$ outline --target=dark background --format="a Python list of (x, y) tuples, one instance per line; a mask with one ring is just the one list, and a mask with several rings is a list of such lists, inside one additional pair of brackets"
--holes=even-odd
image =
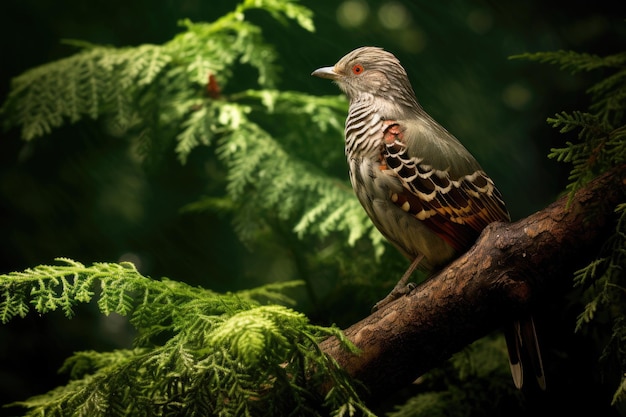
[[(350, 1), (313, 0), (301, 2), (313, 10), (317, 31), (311, 34), (292, 24), (282, 26), (260, 11), (249, 16), (264, 29), (265, 38), (276, 47), (282, 72), (278, 88), (317, 94), (339, 94), (335, 85), (309, 76), (313, 69), (333, 64), (348, 51), (363, 45), (379, 45), (395, 53), (406, 67), (418, 97), (425, 109), (468, 147), (499, 186), (515, 221), (548, 205), (565, 187), (568, 167), (546, 158), (550, 148), (562, 144), (565, 138), (546, 124), (545, 119), (563, 110), (585, 109), (589, 102), (583, 91), (603, 73), (569, 75), (552, 66), (507, 58), (519, 53), (565, 49), (604, 55), (623, 51), (626, 28), (620, 2), (606, 1), (561, 3), (541, 1)], [(202, 180), (203, 161), (210, 157), (210, 150), (195, 150), (186, 165), (180, 165), (173, 152), (165, 157), (159, 170), (149, 171), (127, 156), (127, 144), (111, 140), (95, 121), (64, 127), (31, 142), (22, 142), (16, 129), (1, 132), (0, 146), (0, 274), (46, 264), (61, 256), (85, 262), (133, 260), (144, 274), (155, 277), (165, 276), (220, 291), (245, 289), (275, 280), (298, 279), (288, 255), (271, 245), (247, 247), (238, 240), (226, 215), (180, 212), (180, 208), (212, 188)], [(0, 7), (0, 36), (2, 60), (0, 67), (0, 100), (4, 101), (13, 77), (30, 68), (71, 54), (76, 50), (60, 41), (68, 38), (118, 46), (165, 42), (181, 31), (177, 20), (211, 21), (234, 8), (234, 2), (190, 0), (174, 1), (148, 1), (6, 0)], [(67, 380), (56, 372), (66, 357), (76, 350), (128, 347), (133, 335), (123, 317), (102, 317), (93, 306), (84, 306), (71, 322), (56, 312), (43, 319), (34, 315), (0, 326), (0, 400), (1, 404), (39, 394)], [(583, 343), (574, 355), (585, 363), (575, 372), (569, 368), (551, 370), (558, 380), (594, 378), (596, 369), (585, 343), (560, 333), (571, 334), (576, 311), (563, 311), (561, 301), (543, 309), (548, 356), (557, 356), (565, 343)], [(323, 323), (348, 324), (367, 311), (369, 299), (352, 312), (342, 311), (341, 295), (330, 291), (334, 277), (330, 274), (317, 283), (320, 300), (303, 299), (301, 308)], [(612, 393), (600, 384), (582, 388), (591, 410), (612, 413), (607, 407)], [(241, 84), (246, 85), (256, 74), (241, 74)], [(574, 382), (561, 391), (572, 393)], [(233, 81), (228, 88), (238, 90)]]

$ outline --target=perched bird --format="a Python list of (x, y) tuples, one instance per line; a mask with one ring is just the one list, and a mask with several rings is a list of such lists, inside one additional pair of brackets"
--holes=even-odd
[[(438, 269), (469, 249), (483, 229), (491, 222), (510, 220), (505, 204), (493, 181), (482, 169), (477, 161), (457, 139), (425, 112), (417, 100), (405, 70), (393, 54), (377, 47), (361, 47), (347, 54), (333, 66), (316, 69), (311, 75), (333, 80), (349, 98), (349, 110), (345, 125), (345, 149), (352, 186), (360, 202), (376, 227), (404, 256), (413, 262), (390, 294), (374, 307), (379, 308), (407, 292), (407, 283), (416, 267), (429, 272)], [(522, 388), (524, 372), (520, 356), (527, 355), (539, 386), (545, 390), (545, 379), (533, 320), (530, 316), (527, 320), (517, 321), (506, 334), (512, 375), (516, 386)]]

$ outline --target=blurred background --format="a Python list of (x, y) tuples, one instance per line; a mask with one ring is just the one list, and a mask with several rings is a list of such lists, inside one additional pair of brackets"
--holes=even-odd
[[(318, 67), (331, 65), (351, 49), (366, 45), (380, 46), (396, 54), (406, 68), (422, 106), (468, 147), (499, 186), (515, 221), (548, 205), (564, 190), (569, 167), (546, 158), (550, 148), (562, 144), (566, 138), (548, 126), (545, 119), (563, 110), (585, 109), (588, 104), (584, 91), (600, 74), (567, 74), (554, 67), (508, 57), (521, 53), (564, 49), (604, 55), (623, 51), (626, 32), (622, 3), (613, 1), (559, 3), (533, 0), (453, 0), (449, 1), (311, 0), (301, 2), (313, 10), (317, 32), (311, 34), (293, 24), (282, 25), (260, 12), (249, 17), (263, 28), (265, 39), (276, 47), (282, 69), (279, 88), (319, 95), (340, 94), (334, 84), (309, 76)], [(172, 278), (219, 291), (235, 291), (273, 281), (300, 279), (308, 272), (312, 290), (296, 294), (298, 308), (322, 324), (335, 323), (343, 327), (366, 315), (378, 294), (384, 294), (390, 285), (342, 278), (350, 268), (331, 264), (306, 272), (301, 263), (311, 245), (287, 231), (280, 236), (273, 236), (261, 245), (245, 245), (239, 241), (226, 214), (181, 212), (181, 208), (205, 194), (217, 193), (219, 186), (206, 181), (207, 160), (214, 157), (210, 149), (195, 149), (184, 166), (173, 153), (164, 154), (158, 170), (150, 170), (128, 155), (126, 142), (112, 140), (96, 120), (58, 129), (45, 137), (27, 143), (21, 140), (17, 129), (1, 131), (0, 146), (0, 274), (51, 262), (57, 257), (67, 257), (86, 263), (132, 261), (145, 276)], [(0, 102), (7, 96), (11, 78), (30, 68), (71, 55), (75, 49), (60, 42), (66, 38), (116, 46), (164, 43), (182, 30), (176, 23), (183, 18), (209, 22), (234, 9), (234, 1), (170, 0), (152, 1), (4, 0), (0, 17), (2, 64), (0, 68)], [(83, 306), (71, 322), (57, 312), (44, 318), (32, 316), (0, 326), (0, 405), (41, 393), (65, 382), (67, 377), (56, 373), (65, 358), (76, 350), (129, 347), (133, 334), (123, 317), (102, 317), (93, 306)], [(563, 300), (543, 308), (548, 356), (558, 356), (560, 346), (574, 341), (554, 330), (569, 320), (562, 332), (572, 333), (575, 312), (563, 311)], [(583, 388), (589, 409), (609, 414), (610, 391), (599, 384)], [(594, 372), (593, 364), (586, 363), (579, 369), (552, 369), (561, 380), (586, 378)], [(390, 249), (390, 265), (400, 272), (406, 263)], [(240, 73), (241, 85), (248, 86), (256, 73)], [(570, 382), (560, 399), (572, 394), (576, 382)], [(348, 294), (357, 298), (354, 304), (342, 302)], [(582, 345), (579, 356), (589, 362), (588, 353)], [(236, 91), (238, 86), (232, 81), (227, 88)], [(337, 155), (344, 155), (338, 140)], [(581, 410), (574, 399), (569, 406)]]

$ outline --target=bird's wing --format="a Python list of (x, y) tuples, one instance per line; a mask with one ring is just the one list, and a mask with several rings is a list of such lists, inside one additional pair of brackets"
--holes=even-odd
[[(443, 139), (425, 136), (433, 133), (414, 123), (387, 121), (385, 125), (381, 157), (381, 168), (388, 174), (397, 177), (403, 186), (401, 191), (390, 196), (391, 200), (403, 210), (415, 216), (458, 251), (463, 252), (471, 246), (478, 235), (489, 223), (496, 221), (509, 221), (509, 216), (502, 198), (493, 182), (464, 147), (444, 130), (439, 127), (444, 134), (449, 135)], [(431, 154), (430, 159), (424, 156)]]

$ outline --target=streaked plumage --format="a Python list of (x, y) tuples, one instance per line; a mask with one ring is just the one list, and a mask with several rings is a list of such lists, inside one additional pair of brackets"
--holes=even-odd
[[(348, 162), (351, 182), (359, 200), (377, 228), (392, 243), (413, 263), (401, 281), (390, 295), (396, 297), (415, 267), (430, 271), (440, 268), (468, 249), (487, 224), (496, 221), (509, 221), (509, 215), (501, 195), (490, 178), (482, 169), (476, 160), (458, 140), (429, 116), (419, 104), (404, 69), (394, 55), (380, 48), (362, 47), (349, 53), (333, 66), (317, 69), (312, 75), (334, 80), (346, 94), (350, 103), (345, 129), (345, 151)], [(513, 327), (517, 330), (508, 338), (512, 373), (517, 386), (521, 387), (523, 379), (521, 363), (518, 359), (521, 347), (532, 350), (541, 369), (538, 379), (543, 385), (543, 371), (537, 346), (533, 323), (531, 319)], [(535, 339), (523, 337), (530, 331), (519, 331), (529, 327)]]

